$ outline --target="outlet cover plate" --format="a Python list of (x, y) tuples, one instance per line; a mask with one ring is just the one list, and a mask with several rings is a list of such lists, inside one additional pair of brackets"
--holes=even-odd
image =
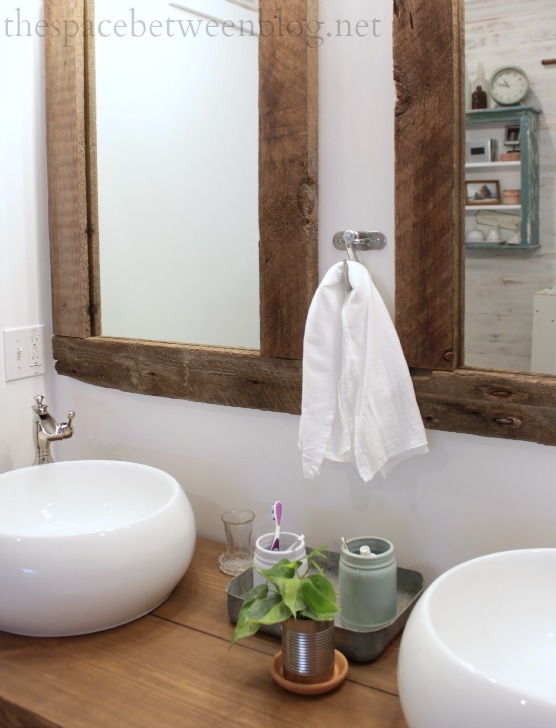
[(45, 357), (44, 346), (45, 326), (43, 324), (18, 328), (8, 328), (3, 330), (5, 382), (11, 381), (45, 374)]

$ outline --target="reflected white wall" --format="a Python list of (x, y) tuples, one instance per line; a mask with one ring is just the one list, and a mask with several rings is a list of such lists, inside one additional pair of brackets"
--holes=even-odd
[[(258, 40), (249, 33), (257, 14), (229, 3), (221, 3), (221, 20), (243, 22), (244, 33), (161, 3), (143, 0), (130, 3), (119, 0), (95, 0), (100, 261), (101, 266), (102, 330), (105, 335), (255, 348), (259, 348), (258, 227)], [(214, 2), (201, 4), (203, 11), (216, 15), (217, 7)]]

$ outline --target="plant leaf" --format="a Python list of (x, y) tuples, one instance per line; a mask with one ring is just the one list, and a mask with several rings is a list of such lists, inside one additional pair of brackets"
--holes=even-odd
[(244, 615), (242, 615), (240, 611), (231, 642), (229, 646), (229, 650), (239, 639), (254, 635), (260, 628), (260, 624), (251, 621)]
[(258, 604), (265, 601), (269, 593), (268, 584), (264, 583), (252, 588), (246, 595), (242, 606), (239, 613), (230, 648), (240, 639), (253, 635), (258, 631), (260, 624), (252, 620), (251, 611)]
[(246, 595), (243, 602), (241, 610), (245, 609), (251, 604), (255, 601), (259, 599), (263, 599), (267, 596), (269, 589), (267, 583), (263, 583), (259, 585), (252, 588)]
[(320, 574), (315, 574), (303, 580), (301, 588), (301, 594), (308, 608), (318, 616), (311, 618), (322, 619), (328, 618), (319, 615), (327, 615), (336, 613), (339, 609), (336, 604), (336, 594), (333, 586), (327, 578)]
[(268, 586), (263, 584), (251, 590), (240, 610), (230, 647), (237, 641), (245, 637), (251, 636), (257, 632), (262, 624), (271, 624), (285, 620), (290, 616), (289, 611), (283, 603), (281, 595), (275, 592), (268, 593)]
[(288, 608), (284, 605), (282, 597), (278, 592), (270, 592), (266, 598), (254, 601), (248, 608), (240, 610), (240, 614), (243, 611), (242, 617), (246, 620), (258, 624), (271, 624), (283, 621), (291, 616)]
[(283, 622), (291, 617), (290, 611), (281, 600), (269, 610), (258, 621), (259, 625), (266, 624), (274, 624)]
[(306, 605), (303, 600), (301, 594), (301, 586), (303, 582), (301, 578), (289, 578), (283, 579), (275, 578), (274, 584), (290, 612), (290, 616), (295, 617), (297, 613), (304, 609)]
[(299, 613), (302, 617), (313, 620), (318, 621), (333, 621), (337, 612), (340, 610), (336, 608), (336, 611), (328, 613), (326, 612), (321, 612), (317, 613), (309, 609), (305, 609)]
[[(336, 603), (336, 593), (333, 585), (324, 575), (322, 568), (316, 559), (327, 559), (323, 551), (328, 547), (324, 546), (312, 551), (307, 557), (310, 564), (318, 573), (300, 578), (296, 575), (302, 561), (288, 561), (285, 557), (269, 569), (257, 571), (266, 579), (265, 583), (253, 588), (246, 596), (238, 618), (230, 648), (239, 639), (255, 634), (261, 626), (280, 623), (291, 617), (296, 618), (300, 616), (316, 620), (328, 621), (333, 619), (339, 608)], [(273, 586), (274, 590), (268, 588), (269, 583)]]
[(250, 621), (259, 622), (261, 618), (265, 616), (274, 606), (282, 601), (280, 594), (273, 592), (269, 592), (268, 595), (263, 598), (255, 600), (244, 609), (240, 610), (240, 615), (243, 610), (245, 615)]
[(269, 569), (263, 570), (256, 569), (262, 576), (270, 582), (273, 583), (276, 578), (285, 579), (295, 578), (297, 570), (302, 563), (299, 561), (291, 562), (284, 558), (278, 562)]
[(320, 558), (326, 561), (327, 559), (326, 555), (323, 552), (329, 547), (325, 545), (326, 546), (319, 547), (310, 552), (307, 556), (308, 564), (312, 567), (321, 575), (323, 575), (323, 570), (319, 563), (316, 560), (316, 558)]

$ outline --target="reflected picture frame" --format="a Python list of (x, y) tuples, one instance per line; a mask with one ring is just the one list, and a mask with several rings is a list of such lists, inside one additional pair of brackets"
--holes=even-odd
[(510, 147), (519, 147), (520, 143), (520, 128), (519, 124), (515, 125), (507, 125), (505, 128), (504, 145)]
[(500, 184), (498, 180), (476, 180), (465, 182), (465, 202), (466, 206), (495, 205), (501, 204), (501, 197)]

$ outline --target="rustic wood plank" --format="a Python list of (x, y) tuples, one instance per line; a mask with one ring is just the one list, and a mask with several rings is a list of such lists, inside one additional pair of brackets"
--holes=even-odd
[(524, 440), (556, 446), (556, 389), (554, 378), (549, 376), (524, 374), (510, 374), (493, 370), (458, 369), (454, 372), (414, 371), (413, 381), (423, 419), (428, 428), (462, 432), (471, 432), (478, 435)]
[(83, 5), (72, 0), (45, 0), (45, 22), (49, 28), (54, 24), (61, 32), (49, 32), (45, 34), (46, 57), (46, 106), (48, 162), (49, 216), (53, 326), (54, 332), (59, 335), (81, 337), (90, 335), (89, 307), (88, 226), (85, 131), (85, 102), (83, 30)]
[(394, 0), (394, 72), (397, 88), (397, 101), (395, 127), (395, 163), (396, 307), (396, 325), (408, 363), (413, 367), (448, 370), (459, 364), (461, 301), (460, 288), (461, 249), (459, 245), (462, 214), (462, 153), (461, 141), (463, 113), (461, 87), (462, 69), (461, 8), (458, 2), (426, 3), (419, 0)]
[(53, 349), (57, 372), (94, 385), (158, 396), (193, 400), (217, 404), (286, 412), (296, 414), (300, 413), (301, 393), (301, 361), (264, 357), (257, 351), (245, 350), (230, 350), (222, 348), (96, 337), (81, 339), (69, 337), (53, 337)]
[(262, 27), (272, 29), (261, 33), (259, 41), (259, 63), (260, 145), (259, 168), (260, 189), (259, 202), (260, 236), (261, 350), (262, 355), (301, 359), (304, 328), (309, 305), (318, 282), (317, 175), (318, 156), (317, 139), (317, 48), (306, 41), (307, 27), (313, 27), (317, 19), (317, 0), (261, 0), (260, 11)]
[[(98, 199), (98, 162), (97, 133), (96, 92), (96, 62), (95, 39), (94, 34), (87, 34), (84, 41), (85, 67), (84, 71), (85, 83), (85, 135), (87, 194), (87, 218), (88, 240), (89, 270), (89, 306), (88, 313), (90, 320), (90, 335), (100, 336), (102, 332), (101, 301), (100, 256), (99, 222)], [(87, 27), (95, 27), (95, 0), (84, 0), (84, 14)]]
[(371, 688), (380, 690), (393, 695), (399, 695), (397, 675), (398, 662), (401, 636), (398, 636), (393, 642), (389, 644), (383, 653), (373, 661), (368, 663), (362, 663), (350, 662), (350, 668), (349, 679), (354, 682)]
[(0, 702), (0, 725), (4, 728), (59, 728), (59, 724), (52, 722), (37, 714), (24, 708), (20, 705), (16, 705), (2, 699)]
[[(251, 638), (228, 652), (230, 626), (221, 618), (227, 577), (219, 572), (216, 560), (223, 545), (199, 538), (194, 558), (183, 582), (184, 589), (173, 594), (167, 603), (153, 614), (119, 628), (80, 637), (46, 639), (25, 637), (0, 633), (0, 718), (7, 727), (37, 726), (41, 728), (98, 728), (117, 725), (123, 728), (157, 728), (161, 726), (180, 726), (220, 725), (243, 726), (278, 725), (296, 728), (302, 723), (310, 728), (340, 724), (348, 714), (351, 721), (377, 728), (407, 728), (397, 696), (382, 689), (373, 689), (365, 684), (370, 681), (389, 686), (389, 679), (380, 680), (381, 664), (351, 666), (349, 678), (337, 691), (309, 699), (290, 694), (274, 684), (269, 674), (270, 656), (278, 650), (276, 639)], [(168, 620), (171, 615), (181, 617), (187, 626)], [(398, 653), (395, 644), (391, 654)]]
[(280, 725), (298, 728), (299, 724), (317, 728), (323, 725), (339, 725), (346, 715), (363, 725), (369, 725), (368, 718), (371, 713), (375, 728), (405, 727), (398, 698), (348, 681), (336, 692), (309, 700), (290, 694), (274, 684), (269, 673), (270, 656), (238, 645), (229, 653), (227, 642), (151, 617), (147, 617), (124, 627), (95, 635), (63, 640), (40, 640), (33, 650), (17, 652), (0, 666), (1, 692), (15, 704), (30, 706), (54, 725), (71, 728), (86, 728), (117, 725), (122, 728), (157, 728), (161, 726), (185, 726), (220, 725), (243, 726)]
[(221, 572), (218, 565), (218, 557), (225, 549), (225, 545), (206, 539), (198, 538), (193, 559), (184, 578), (175, 589), (170, 599), (156, 609), (153, 614), (162, 618), (182, 625), (230, 641), (233, 635), (234, 625), (229, 619), (227, 609), (226, 586), (230, 578)]

